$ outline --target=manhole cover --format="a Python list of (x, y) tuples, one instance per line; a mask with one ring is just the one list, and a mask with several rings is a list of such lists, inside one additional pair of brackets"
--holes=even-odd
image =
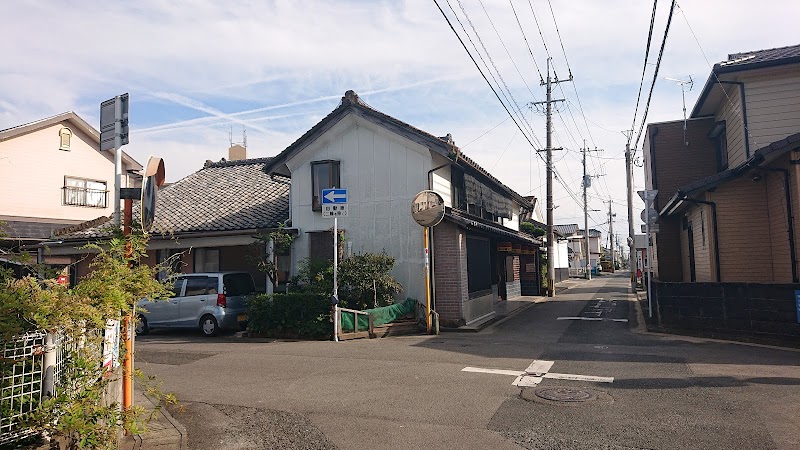
[(562, 402), (581, 402), (595, 400), (597, 396), (591, 392), (584, 390), (559, 387), (542, 387), (534, 390), (534, 394), (538, 397), (546, 400)]

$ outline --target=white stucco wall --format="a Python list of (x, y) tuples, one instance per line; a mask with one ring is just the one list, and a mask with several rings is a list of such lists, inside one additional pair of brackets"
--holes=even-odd
[[(427, 172), (433, 167), (431, 153), (427, 148), (350, 114), (286, 163), (292, 174), (291, 194), (292, 224), (301, 231), (294, 245), (296, 260), (307, 258), (309, 241), (307, 232), (332, 229), (334, 219), (321, 217), (321, 212), (312, 211), (311, 161), (334, 160), (340, 161), (340, 173), (341, 187), (348, 189), (349, 216), (339, 219), (339, 227), (346, 231), (346, 239), (351, 243), (353, 253), (373, 252), (378, 253), (384, 250), (397, 259), (393, 275), (405, 288), (401, 298), (411, 297), (424, 301), (423, 242), (423, 229), (412, 220), (410, 212), (412, 199), (418, 192), (428, 188)], [(434, 179), (435, 188), (449, 201), (449, 175), (446, 190), (443, 175), (449, 171), (441, 169)]]

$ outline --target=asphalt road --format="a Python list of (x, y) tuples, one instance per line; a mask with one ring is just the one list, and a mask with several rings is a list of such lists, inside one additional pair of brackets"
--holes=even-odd
[[(610, 449), (647, 448), (670, 449), (800, 448), (800, 351), (640, 332), (626, 276), (604, 276), (573, 288), (478, 333), (453, 333), (436, 336), (412, 336), (342, 342), (257, 341), (226, 336), (208, 339), (192, 332), (158, 331), (137, 340), (137, 367), (163, 381), (163, 390), (176, 393), (182, 404), (172, 414), (186, 426), (191, 449), (307, 448), (455, 448)], [(549, 367), (538, 385), (514, 387), (515, 375), (461, 371), (466, 367), (524, 372), (536, 360)], [(555, 374), (613, 377), (612, 383), (549, 377)]]

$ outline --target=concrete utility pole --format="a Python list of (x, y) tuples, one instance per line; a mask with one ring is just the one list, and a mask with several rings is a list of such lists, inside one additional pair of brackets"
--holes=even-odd
[(587, 190), (591, 183), (591, 176), (587, 175), (586, 154), (588, 152), (594, 151), (598, 152), (603, 150), (597, 149), (591, 150), (586, 147), (586, 142), (584, 138), (584, 145), (582, 149), (583, 159), (583, 192), (584, 214), (584, 247), (586, 258), (586, 263), (585, 267), (586, 271), (585, 278), (591, 281), (590, 249), (588, 228), (588, 213)]
[(615, 274), (615, 266), (614, 268), (616, 258), (615, 251), (614, 242), (613, 221), (613, 217), (616, 215), (612, 213), (612, 205), (613, 201), (609, 200), (609, 236), (610, 240), (611, 260), (611, 272)]
[(561, 82), (572, 81), (572, 76), (570, 73), (570, 78), (565, 80), (558, 80), (557, 75), (553, 80), (550, 75), (550, 64), (551, 58), (547, 58), (547, 79), (540, 84), (546, 86), (546, 102), (536, 102), (533, 104), (546, 104), (546, 149), (547, 155), (546, 159), (547, 171), (547, 236), (547, 274), (548, 296), (551, 297), (554, 295), (554, 280), (555, 276), (554, 267), (554, 241), (553, 218), (553, 176), (552, 151), (557, 149), (552, 149), (552, 103), (564, 101), (564, 99), (552, 100), (552, 85), (557, 84)]
[(636, 288), (636, 276), (637, 266), (635, 246), (633, 210), (633, 176), (630, 146), (630, 142), (632, 135), (632, 129), (625, 135), (628, 137), (625, 154), (626, 158), (627, 199), (629, 238), (628, 236), (629, 252), (629, 263), (631, 287), (635, 293)]

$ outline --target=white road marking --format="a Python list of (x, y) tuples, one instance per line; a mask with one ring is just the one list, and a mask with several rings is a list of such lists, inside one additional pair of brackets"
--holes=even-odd
[(553, 373), (549, 372), (555, 361), (538, 360), (534, 360), (525, 371), (520, 371), (500, 369), (491, 369), (472, 367), (466, 367), (461, 370), (467, 372), (508, 375), (516, 377), (512, 385), (520, 387), (534, 387), (541, 383), (544, 378), (565, 380), (609, 383), (613, 383), (614, 377), (593, 376), (570, 374)]
[(607, 383), (613, 383), (614, 379), (613, 377), (590, 376), (582, 375), (569, 374), (551, 373), (547, 373), (542, 376), (542, 378), (556, 379), (576, 381), (600, 382)]
[(585, 317), (567, 316), (562, 317), (558, 317), (557, 320), (573, 320), (596, 321), (605, 321), (624, 322), (628, 322), (628, 319), (614, 319), (595, 317)]
[(518, 376), (512, 384), (512, 385), (520, 387), (534, 387), (538, 385), (544, 378), (537, 376)]
[(541, 374), (547, 373), (550, 369), (554, 363), (554, 361), (534, 360), (528, 367), (525, 371), (526, 374), (531, 375), (539, 376)]
[(493, 369), (489, 369), (473, 367), (466, 367), (461, 370), (467, 372), (483, 373), (492, 374), (508, 375), (515, 376), (521, 376), (526, 373), (523, 371), (513, 370)]

